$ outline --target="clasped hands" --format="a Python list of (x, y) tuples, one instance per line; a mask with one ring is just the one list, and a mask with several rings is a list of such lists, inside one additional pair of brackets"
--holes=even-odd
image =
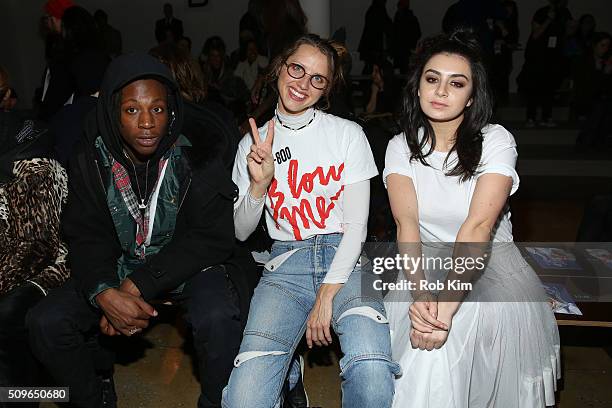
[(140, 291), (130, 279), (126, 278), (118, 289), (113, 288), (105, 290), (96, 296), (96, 301), (103, 313), (99, 323), (99, 327), (103, 334), (110, 336), (122, 334), (127, 336), (131, 336), (141, 331), (148, 326), (150, 318), (158, 315), (157, 311), (149, 304), (142, 299)]
[(425, 293), (417, 297), (409, 309), (409, 316), (411, 320), (412, 326), (410, 333), (410, 338), (411, 344), (414, 349), (427, 350), (439, 349), (444, 345), (448, 337), (451, 327), (453, 314), (450, 308), (446, 307), (444, 303), (438, 303), (437, 299), (431, 293)]

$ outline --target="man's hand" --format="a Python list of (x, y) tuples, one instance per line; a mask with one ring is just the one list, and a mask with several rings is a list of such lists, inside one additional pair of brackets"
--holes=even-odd
[[(103, 315), (100, 320), (99, 324), (101, 332), (106, 335), (110, 336), (114, 336), (122, 334), (117, 330), (116, 330), (105, 315)], [(122, 283), (119, 290), (137, 297), (141, 296), (140, 290), (137, 287), (128, 277)], [(140, 332), (140, 329), (136, 330)]]
[(122, 334), (114, 328), (110, 323), (105, 315), (102, 315), (101, 320), (100, 318), (99, 326), (102, 333), (108, 336), (114, 336)]
[(333, 309), (333, 300), (335, 296), (342, 287), (342, 284), (322, 284), (317, 294), (315, 302), (307, 322), (306, 339), (308, 347), (312, 349), (313, 343), (319, 346), (328, 345), (332, 343), (332, 337), (330, 331), (330, 327)]
[[(157, 311), (150, 305), (141, 298), (117, 289), (112, 288), (104, 291), (96, 296), (96, 301), (111, 325), (116, 330), (127, 336), (133, 335), (136, 332), (148, 327), (150, 317), (157, 316)], [(108, 327), (102, 328), (103, 322), (101, 319), (100, 325), (101, 329), (111, 332)]]
[(121, 284), (119, 290), (130, 294), (137, 297), (141, 297), (141, 293), (137, 286), (128, 278), (126, 278)]

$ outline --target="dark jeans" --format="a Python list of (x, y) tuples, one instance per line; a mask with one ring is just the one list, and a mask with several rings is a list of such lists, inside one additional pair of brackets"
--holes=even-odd
[[(99, 332), (98, 325), (101, 312), (89, 305), (85, 299), (77, 290), (74, 281), (69, 281), (62, 287), (52, 292), (28, 314), (27, 323), (30, 333), (30, 341), (34, 352), (51, 373), (59, 384), (70, 387), (70, 399), (76, 407), (101, 408), (102, 400), (101, 380), (96, 376), (96, 367), (93, 353), (86, 343), (87, 334)], [(186, 312), (186, 319), (192, 328), (200, 375), (201, 393), (198, 403), (199, 408), (220, 406), (221, 394), (233, 367), (233, 358), (237, 355), (241, 338), (240, 315), (237, 296), (232, 289), (224, 266), (217, 266), (201, 272), (188, 281), (181, 296), (168, 296), (182, 305)]]
[[(25, 317), (27, 312), (45, 296), (34, 284), (27, 283), (0, 296), (0, 386), (33, 386), (40, 385), (40, 368), (30, 350), (27, 340), (27, 333), (25, 325)], [(11, 403), (10, 408), (38, 407), (38, 403), (25, 403), (19, 404)], [(0, 402), (0, 408), (9, 407), (9, 405)]]

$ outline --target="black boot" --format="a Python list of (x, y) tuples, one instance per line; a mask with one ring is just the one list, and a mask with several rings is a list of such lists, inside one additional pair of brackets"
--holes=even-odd
[(301, 371), (298, 381), (293, 389), (289, 391), (289, 385), (288, 378), (285, 382), (284, 393), (284, 399), (283, 408), (307, 408), (309, 403), (305, 388), (303, 383), (304, 369), (304, 359), (300, 356), (299, 356)]
[(101, 377), (102, 386), (103, 408), (117, 408), (117, 397), (115, 389), (114, 382), (112, 375), (109, 377)]
[[(308, 398), (301, 377), (293, 389), (287, 392), (284, 401), (283, 408), (308, 408)], [(287, 387), (288, 389), (288, 382)]]

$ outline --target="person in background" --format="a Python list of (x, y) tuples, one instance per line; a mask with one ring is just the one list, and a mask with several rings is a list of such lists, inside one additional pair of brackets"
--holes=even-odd
[(9, 111), (14, 110), (18, 102), (18, 96), (16, 92), (13, 88), (9, 87), (4, 87), (6, 88), (0, 90), (0, 110)]
[(172, 44), (166, 43), (158, 46), (150, 50), (149, 54), (153, 56), (168, 67), (172, 73), (178, 85), (182, 97), (187, 101), (196, 104), (203, 104), (207, 95), (206, 85), (199, 64), (193, 64), (193, 60), (183, 47), (178, 44)]
[(14, 89), (10, 87), (9, 76), (7, 71), (0, 65), (0, 112), (9, 112), (14, 110), (17, 104), (17, 95)]
[(173, 6), (169, 3), (164, 3), (163, 8), (164, 18), (156, 21), (155, 28), (155, 37), (158, 43), (168, 42), (175, 42), (182, 38), (184, 34), (183, 25), (182, 21), (174, 17), (173, 12)]
[(216, 35), (207, 39), (203, 47), (202, 56), (206, 57), (202, 68), (208, 92), (208, 99), (218, 103), (226, 107), (233, 112), (240, 122), (246, 117), (246, 110), (249, 97), (249, 92), (243, 80), (234, 75), (233, 71), (229, 68), (226, 53), (226, 49), (225, 44), (221, 38)]
[(491, 71), (491, 83), (497, 103), (507, 101), (509, 93), (509, 78), (513, 68), (513, 54), (519, 45), (518, 6), (514, 0), (502, 0), (499, 10), (499, 16), (495, 19), (493, 29), (493, 49), (490, 62)]
[(583, 53), (587, 53), (592, 45), (593, 36), (596, 32), (597, 24), (594, 16), (590, 14), (584, 14), (579, 18), (578, 25), (577, 37), (579, 45)]
[(262, 12), (264, 5), (261, 0), (249, 0), (247, 10), (240, 19), (239, 26), (239, 38), (241, 37), (241, 33), (248, 32), (249, 37), (256, 40), (258, 51), (264, 56), (268, 55), (267, 42), (266, 44), (265, 31), (263, 25), (263, 14)]
[(70, 84), (65, 61), (64, 42), (62, 36), (62, 17), (67, 9), (74, 6), (73, 0), (48, 0), (44, 6), (45, 15), (41, 21), (43, 22), (40, 28), (44, 34), (45, 44), (45, 53), (46, 65), (41, 86), (37, 89), (35, 106), (38, 108), (38, 115), (40, 119), (47, 120), (68, 101), (71, 94)]
[(471, 28), (482, 40), (487, 31), (492, 29), (489, 19), (495, 16), (498, 6), (497, 2), (493, 2), (488, 0), (459, 0), (450, 6), (446, 11), (442, 21), (442, 26), (443, 32), (448, 33), (452, 32), (458, 28)]
[(418, 42), (421, 36), (421, 30), (419, 22), (410, 7), (410, 0), (398, 0), (397, 10), (393, 20), (393, 24), (392, 33), (390, 37), (391, 53), (394, 63), (394, 67), (399, 69), (401, 74), (406, 74), (407, 72), (410, 57), (415, 50)]
[(398, 80), (394, 76), (392, 63), (385, 59), (381, 59), (374, 64), (371, 76), (372, 80), (367, 104), (365, 110), (365, 114), (382, 113), (395, 113), (399, 106), (399, 102), (401, 98), (401, 87)]
[[(299, 0), (254, 0), (252, 5), (254, 10), (258, 10), (260, 13), (263, 30), (266, 41), (267, 55), (269, 61), (271, 61), (288, 47), (298, 38), (308, 32), (307, 25), (308, 19), (301, 5)], [(251, 90), (251, 103), (252, 111), (248, 114), (255, 119), (259, 124), (273, 117), (276, 101), (276, 97), (273, 90), (267, 85), (264, 78), (260, 77)], [(246, 119), (240, 123), (241, 134), (248, 132), (250, 127), (249, 123)]]
[(268, 59), (265, 57), (259, 54), (255, 40), (250, 40), (246, 46), (246, 58), (238, 64), (234, 73), (235, 75), (243, 80), (249, 90), (252, 89), (256, 81), (263, 73), (268, 64)]
[(122, 37), (120, 32), (108, 23), (108, 15), (103, 10), (99, 9), (94, 12), (94, 18), (102, 39), (103, 48), (109, 57), (114, 58), (122, 54)]
[(579, 150), (586, 148), (597, 148), (605, 144), (606, 140), (612, 133), (612, 67), (611, 36), (607, 33), (595, 33), (592, 38), (592, 44), (591, 51), (580, 60), (575, 67), (575, 83), (574, 108), (578, 113), (578, 118), (584, 121), (576, 142)]
[(578, 230), (576, 240), (578, 242), (612, 242), (612, 188), (608, 192), (594, 196), (587, 204), (584, 209), (583, 215)]
[[(31, 386), (41, 386), (43, 380), (40, 376), (41, 370), (28, 345), (28, 335), (25, 322), (27, 312), (46, 296), (48, 291), (62, 284), (70, 274), (66, 262), (67, 249), (60, 236), (60, 216), (67, 199), (67, 173), (52, 156), (48, 135), (39, 122), (28, 119), (14, 111), (0, 110), (0, 387)], [(6, 71), (0, 66), (0, 94), (8, 88)], [(24, 408), (37, 408), (39, 403), (17, 404)], [(1, 408), (14, 406), (0, 401)]]
[[(206, 91), (206, 85), (204, 81), (204, 77), (201, 66), (198, 60), (192, 56), (192, 41), (190, 37), (183, 37), (177, 41), (176, 46), (182, 55), (181, 58), (187, 58), (191, 66), (189, 69), (193, 74), (202, 79), (204, 92), (204, 98)], [(164, 48), (169, 50), (173, 50), (172, 44), (166, 48), (163, 44), (159, 47)], [(196, 88), (196, 92), (200, 90), (200, 88)]]
[(99, 63), (90, 67), (88, 70), (78, 70), (74, 72), (75, 95), (71, 104), (65, 105), (55, 114), (51, 118), (48, 123), (49, 135), (52, 141), (55, 158), (66, 168), (68, 168), (69, 160), (72, 155), (75, 148), (82, 137), (85, 120), (88, 114), (93, 111), (97, 103), (97, 98), (101, 83), (110, 59), (101, 59)]
[(549, 4), (537, 10), (532, 20), (530, 36), (525, 51), (525, 62), (517, 80), (519, 91), (525, 95), (527, 100), (526, 126), (531, 127), (536, 125), (538, 107), (541, 107), (541, 116), (540, 125), (546, 127), (556, 127), (552, 117), (552, 109), (554, 94), (565, 73), (558, 68), (563, 66), (563, 52), (566, 36), (566, 29), (568, 22), (573, 18), (567, 6), (567, 0), (549, 0)]
[[(60, 25), (62, 36), (60, 50), (49, 64), (43, 93), (38, 115), (39, 119), (47, 121), (65, 105), (72, 103), (76, 97), (87, 95), (80, 92), (89, 86), (80, 86), (77, 80), (85, 83), (98, 81), (99, 71), (108, 64), (109, 58), (102, 49), (100, 37), (93, 18), (89, 12), (80, 6), (72, 6), (63, 11)], [(50, 22), (53, 29), (57, 28), (55, 24), (57, 19), (51, 17)], [(54, 2), (67, 0), (50, 0), (51, 5)]]
[(190, 37), (186, 37), (184, 36), (179, 39), (176, 44), (183, 52), (190, 56), (191, 56), (192, 50), (192, 41)]
[(612, 73), (610, 63), (611, 37), (609, 33), (598, 32), (591, 35), (591, 44), (587, 52), (576, 60), (575, 59), (572, 74), (574, 87), (572, 106), (578, 119), (585, 120), (587, 116), (591, 111), (602, 95), (608, 91), (609, 84)]
[[(364, 26), (358, 48), (360, 55), (360, 59), (365, 63), (362, 74), (371, 74), (374, 63), (384, 57), (390, 45), (390, 37), (393, 24), (387, 12), (386, 5), (386, 0), (372, 0), (372, 3), (366, 12)], [(403, 37), (401, 41), (407, 41)]]

